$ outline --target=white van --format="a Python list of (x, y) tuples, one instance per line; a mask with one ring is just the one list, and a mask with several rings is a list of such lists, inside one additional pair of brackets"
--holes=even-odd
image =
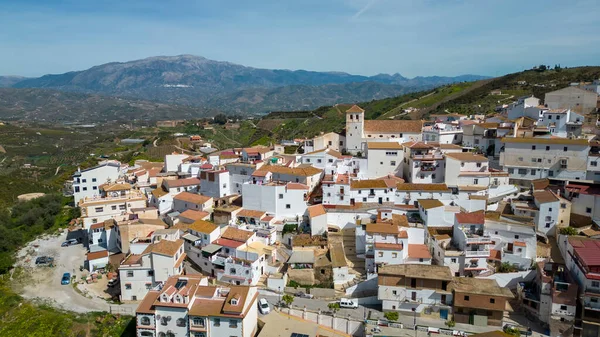
[(349, 308), (354, 309), (358, 308), (358, 304), (357, 300), (353, 299), (351, 299), (341, 298), (339, 303), (341, 308)]

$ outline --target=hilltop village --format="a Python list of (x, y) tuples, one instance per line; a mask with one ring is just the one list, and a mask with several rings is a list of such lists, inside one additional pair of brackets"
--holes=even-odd
[[(174, 153), (166, 155), (163, 162), (137, 161), (132, 165), (107, 159), (94, 167), (76, 171), (68, 185), (82, 214), (70, 229), (69, 236), (80, 240), (86, 250), (82, 271), (90, 276), (109, 271), (108, 284), (120, 302), (134, 304), (137, 336), (279, 336), (276, 320), (268, 321), (277, 312), (314, 325), (321, 335), (363, 335), (382, 329), (403, 329), (452, 334), (486, 334), (495, 330), (520, 330), (526, 334), (533, 325), (554, 336), (597, 336), (600, 330), (600, 259), (600, 146), (597, 115), (599, 82), (583, 86), (571, 86), (547, 93), (544, 97), (521, 97), (499, 109), (495, 115), (463, 115), (451, 113), (430, 116), (425, 120), (365, 120), (365, 111), (357, 104), (344, 111), (347, 125), (343, 133), (324, 133), (312, 139), (293, 139), (269, 146), (224, 149), (201, 156)], [(297, 145), (303, 153), (285, 154), (285, 144)], [(299, 330), (285, 332), (289, 335), (310, 335)], [(259, 324), (259, 312), (267, 325)]]

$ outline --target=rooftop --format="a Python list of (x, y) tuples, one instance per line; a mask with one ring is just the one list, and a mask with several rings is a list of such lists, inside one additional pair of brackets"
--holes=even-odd
[(141, 255), (152, 253), (171, 256), (174, 256), (177, 252), (183, 245), (185, 241), (179, 239), (175, 241), (165, 240), (160, 240), (159, 242), (151, 244), (145, 249)]
[(397, 185), (397, 190), (402, 191), (425, 191), (448, 192), (449, 190), (448, 186), (445, 184), (426, 184), (404, 183), (400, 183), (398, 184)]
[(548, 190), (543, 190), (545, 191), (539, 191), (533, 192), (533, 196), (538, 203), (546, 203), (559, 201), (559, 198), (552, 192)]
[(197, 232), (205, 234), (209, 234), (218, 229), (220, 227), (219, 226), (211, 222), (203, 220), (200, 219), (195, 221), (191, 224), (190, 224), (188, 228)]
[(488, 162), (488, 160), (486, 157), (469, 152), (461, 152), (459, 153), (448, 153), (446, 154), (447, 158), (450, 158), (458, 160), (464, 162)]
[(179, 200), (195, 204), (203, 204), (211, 200), (213, 198), (207, 196), (195, 193), (188, 192), (186, 191), (187, 192), (182, 192), (174, 196), (174, 200)]
[(408, 257), (411, 258), (427, 259), (431, 259), (432, 257), (427, 246), (424, 244), (408, 244)]
[(325, 215), (327, 213), (325, 209), (322, 204), (316, 204), (318, 205), (314, 205), (307, 207), (307, 212), (308, 210), (309, 217), (313, 218), (321, 215)]
[(493, 296), (497, 296), (509, 298), (513, 298), (514, 297), (511, 291), (507, 288), (500, 287), (496, 281), (497, 280), (492, 279), (472, 278), (461, 277), (459, 278), (455, 278), (453, 284), (452, 282), (451, 287), (455, 292), (466, 293), (484, 295)]
[(429, 265), (415, 264), (403, 264), (401, 265), (386, 265), (379, 268), (378, 273), (381, 276), (402, 276), (423, 279), (428, 279), (452, 281), (453, 277), (450, 271), (450, 268), (446, 266)]
[(419, 204), (419, 205), (425, 209), (429, 209), (439, 207), (441, 207), (445, 205), (440, 201), (437, 199), (419, 199), (417, 200)]
[(364, 120), (364, 128), (365, 132), (370, 133), (375, 133), (379, 132), (384, 133), (421, 133), (423, 125), (423, 121), (419, 120)]
[(577, 145), (589, 145), (589, 141), (586, 139), (580, 139), (558, 138), (553, 138), (531, 137), (505, 137), (500, 140), (504, 143), (515, 143), (538, 144), (554, 144)]
[(397, 142), (368, 142), (367, 144), (367, 148), (370, 149), (395, 149), (399, 150), (402, 149), (402, 145), (401, 145)]
[(384, 189), (388, 187), (387, 186), (386, 182), (382, 179), (366, 179), (364, 180), (352, 180), (350, 183), (350, 188), (353, 189), (361, 189), (382, 188)]
[(227, 227), (227, 229), (225, 230), (221, 236), (222, 239), (227, 239), (245, 243), (248, 239), (254, 235), (254, 232), (250, 231), (243, 230), (233, 227)]
[(455, 216), (456, 219), (459, 224), (484, 224), (485, 222), (485, 213), (483, 210), (479, 210), (481, 211), (477, 211), (468, 213), (456, 213)]

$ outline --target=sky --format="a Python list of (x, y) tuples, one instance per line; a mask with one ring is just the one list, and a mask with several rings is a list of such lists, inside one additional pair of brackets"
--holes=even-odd
[(44, 74), (81, 70), (104, 63), (139, 59), (152, 56), (190, 54), (260, 68), (347, 72), (352, 74), (373, 75), (380, 73), (399, 73), (408, 77), (420, 76), (474, 74), (496, 76), (529, 68), (538, 64), (571, 66), (586, 65), (600, 65), (600, 36), (598, 28), (600, 1), (504, 0), (212, 0), (193, 1), (172, 0), (0, 0), (0, 75), (40, 76)]

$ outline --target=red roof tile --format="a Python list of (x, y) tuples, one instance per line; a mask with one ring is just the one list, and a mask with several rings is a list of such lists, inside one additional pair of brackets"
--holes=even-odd
[(408, 257), (413, 258), (419, 258), (428, 259), (432, 258), (428, 248), (425, 244), (408, 244)]
[(456, 219), (459, 224), (484, 224), (485, 222), (485, 214), (483, 210), (474, 212), (466, 213), (456, 213), (455, 215)]
[(241, 242), (228, 239), (219, 238), (213, 242), (221, 246), (232, 248), (236, 248), (244, 244), (244, 242)]

